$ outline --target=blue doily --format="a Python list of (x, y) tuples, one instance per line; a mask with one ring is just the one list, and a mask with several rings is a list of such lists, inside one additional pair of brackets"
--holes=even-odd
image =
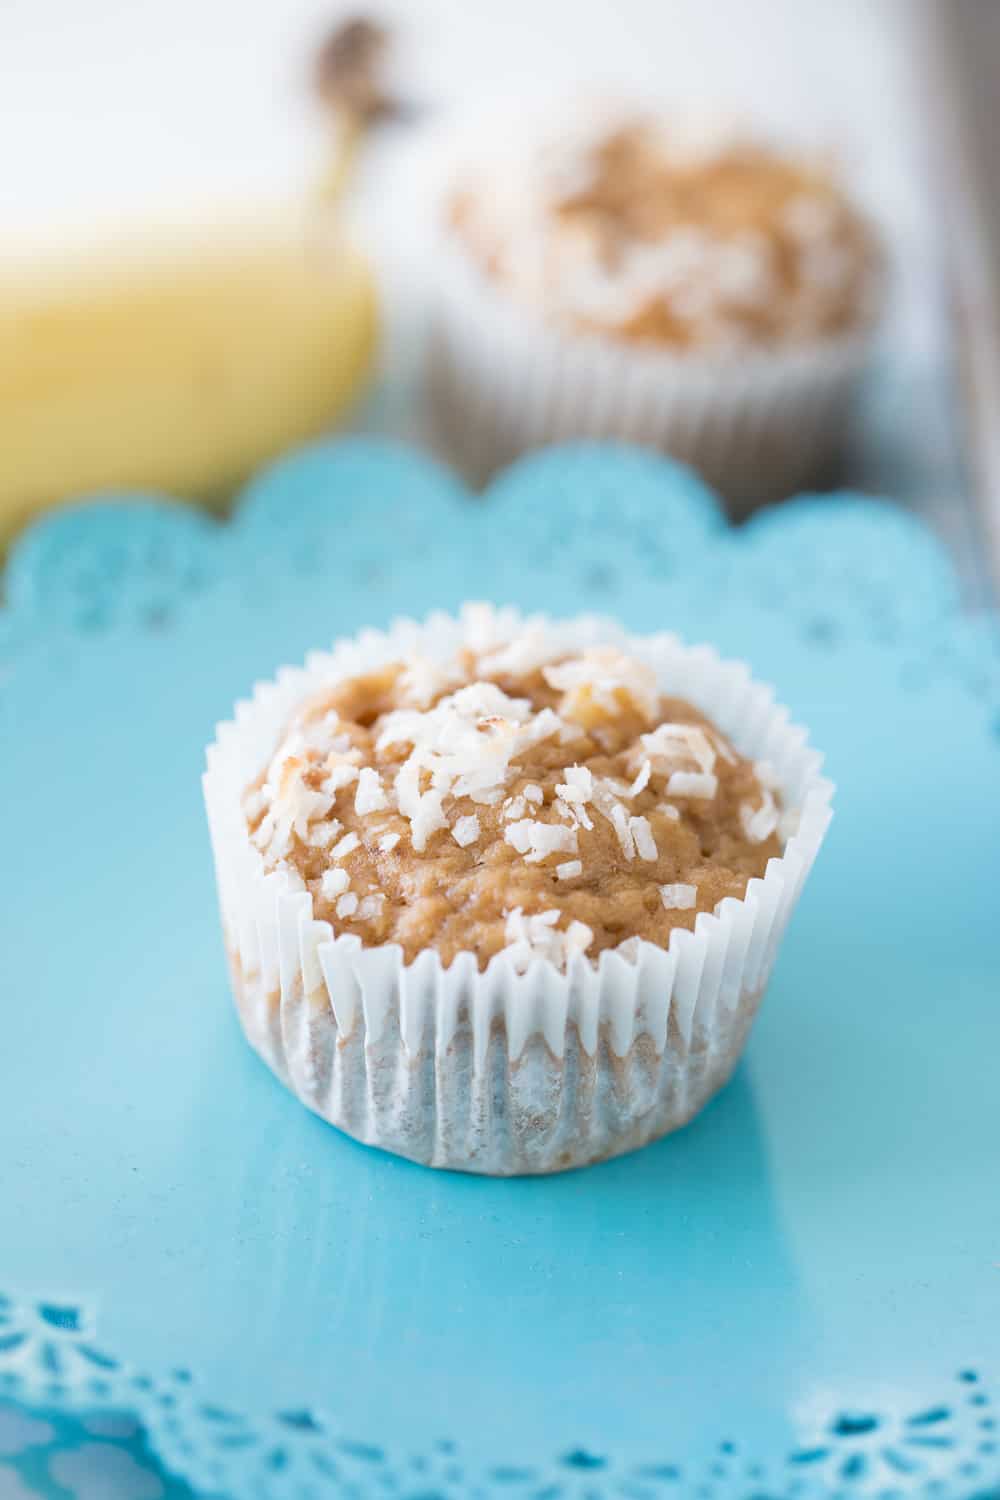
[[(0, 1397), (56, 1411), (133, 1413), (154, 1456), (196, 1490), (265, 1500), (336, 1496), (750, 1500), (750, 1496), (921, 1495), (970, 1500), (1000, 1483), (991, 1383), (1000, 1367), (1000, 1154), (996, 795), (1000, 779), (1000, 639), (994, 619), (963, 617), (948, 561), (921, 527), (888, 505), (852, 497), (803, 499), (729, 531), (710, 493), (687, 471), (631, 449), (579, 446), (524, 459), (475, 500), (445, 471), (408, 450), (352, 441), (303, 451), (257, 479), (229, 525), (143, 497), (70, 509), (39, 523), (12, 552), (0, 628), (0, 732), (9, 870), (0, 924), (3, 983), (0, 1226)], [(560, 613), (597, 608), (638, 629), (671, 628), (750, 660), (828, 752), (839, 815), (788, 939), (745, 1063), (727, 1092), (687, 1130), (628, 1159), (544, 1182), (493, 1182), (431, 1173), (354, 1145), (306, 1114), (249, 1053), (230, 1014), (198, 784), (204, 742), (253, 680), (340, 634), (472, 597)]]
[(192, 1490), (182, 1482), (166, 1475), (150, 1451), (139, 1423), (131, 1416), (99, 1410), (81, 1411), (41, 1407), (30, 1412), (8, 1400), (0, 1400), (0, 1500), (121, 1500), (192, 1500)]

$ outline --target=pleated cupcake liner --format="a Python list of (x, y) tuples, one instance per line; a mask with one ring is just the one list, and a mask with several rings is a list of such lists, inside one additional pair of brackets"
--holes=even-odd
[(654, 448), (692, 465), (725, 496), (732, 513), (742, 516), (760, 502), (785, 496), (823, 477), (843, 436), (855, 388), (870, 358), (870, 327), (793, 346), (720, 352), (672, 351), (548, 324), (542, 311), (524, 307), (485, 274), (454, 236), (445, 236), (436, 249), (434, 274), (430, 276), (426, 370), (427, 418), (438, 444), (472, 482), (479, 485), (522, 453), (550, 443), (576, 439), (622, 440)]

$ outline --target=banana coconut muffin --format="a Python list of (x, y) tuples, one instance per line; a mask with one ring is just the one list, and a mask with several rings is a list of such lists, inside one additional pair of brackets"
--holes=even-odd
[(234, 986), (243, 1024), (254, 1045), (309, 1106), (359, 1138), (429, 1163), (497, 1173), (555, 1170), (625, 1151), (686, 1122), (730, 1075), (757, 1007), (775, 943), (828, 818), (829, 787), (818, 776), (818, 759), (743, 669), (665, 637), (631, 639), (592, 620), (555, 624), (472, 607), (459, 619), (362, 638), (259, 691), (211, 750), (206, 788)]

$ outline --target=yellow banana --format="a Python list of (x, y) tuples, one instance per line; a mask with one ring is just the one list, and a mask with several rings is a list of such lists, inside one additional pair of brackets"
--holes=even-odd
[(289, 230), (263, 234), (246, 226), (226, 242), (206, 245), (195, 236), (186, 244), (76, 259), (61, 267), (0, 268), (0, 548), (35, 509), (72, 497), (117, 488), (157, 489), (197, 499), (221, 499), (259, 464), (288, 446), (323, 431), (341, 414), (370, 369), (376, 340), (377, 311), (373, 280), (364, 260), (339, 237)]

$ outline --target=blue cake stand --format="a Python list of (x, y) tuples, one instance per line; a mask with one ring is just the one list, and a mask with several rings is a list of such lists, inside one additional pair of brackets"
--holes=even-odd
[[(1000, 1480), (994, 1400), (1000, 1395), (1000, 661), (995, 620), (962, 618), (949, 566), (932, 538), (896, 509), (859, 498), (802, 499), (730, 532), (710, 494), (686, 471), (636, 451), (588, 446), (548, 451), (507, 471), (482, 504), (429, 460), (393, 447), (347, 442), (303, 451), (254, 482), (229, 526), (141, 496), (62, 512), (33, 529), (11, 556), (0, 634), (0, 749), (6, 858), (0, 921), (0, 1398), (53, 1411), (130, 1413), (156, 1460), (193, 1490), (245, 1500), (322, 1500), (328, 1496), (749, 1500), (767, 1496), (984, 1497)], [(243, 1044), (228, 996), (199, 782), (204, 743), (252, 681), (338, 635), (473, 596), (565, 613), (598, 608), (641, 630), (668, 627), (749, 660), (823, 746), (838, 789), (836, 822), (788, 935), (763, 1012), (736, 1080), (690, 1128), (631, 1157), (553, 1179), (501, 1181), (436, 1173), (358, 1146), (304, 1111)]]

